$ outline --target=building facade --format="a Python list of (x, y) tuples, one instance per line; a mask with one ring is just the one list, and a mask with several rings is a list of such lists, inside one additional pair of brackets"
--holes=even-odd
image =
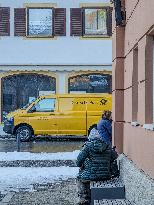
[(127, 197), (138, 204), (154, 204), (154, 185), (153, 181), (154, 177), (154, 63), (154, 17), (154, 0), (136, 0), (132, 1), (128, 0), (115, 0), (114, 2), (113, 21), (113, 55), (112, 59), (113, 69), (113, 85), (112, 89), (113, 93), (113, 123), (114, 131), (113, 140), (120, 153), (124, 153), (122, 160), (122, 168), (123, 177), (126, 185)]
[[(48, 0), (44, 1), (36, 0), (0, 0), (0, 83), (1, 87), (0, 92), (1, 99), (0, 106), (1, 115), (6, 113), (22, 106), (36, 97), (43, 94), (54, 93), (83, 92), (99, 93), (104, 92), (110, 92), (111, 84), (111, 65), (112, 59), (111, 54), (112, 44), (111, 40), (112, 28), (112, 8), (109, 0), (98, 0), (97, 3), (93, 0), (69, 0), (65, 1), (61, 0)], [(102, 85), (108, 86), (109, 90), (102, 90), (102, 86), (97, 84), (96, 81), (102, 82)]]

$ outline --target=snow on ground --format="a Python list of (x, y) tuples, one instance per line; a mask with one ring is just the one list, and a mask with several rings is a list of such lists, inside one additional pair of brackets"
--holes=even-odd
[(8, 161), (25, 160), (76, 160), (77, 157), (79, 153), (79, 150), (75, 150), (77, 151), (70, 152), (66, 152), (50, 153), (38, 153), (22, 152), (0, 152), (0, 161)]
[(33, 191), (33, 184), (45, 184), (50, 183), (56, 180), (66, 180), (69, 178), (76, 178), (77, 174), (78, 174), (79, 168), (75, 167), (66, 167), (62, 166), (64, 167), (51, 167), (45, 168), (47, 167), (40, 168), (36, 168), (16, 167), (0, 167), (0, 190), (1, 192), (10, 191), (19, 191), (19, 189), (26, 189), (29, 191)]

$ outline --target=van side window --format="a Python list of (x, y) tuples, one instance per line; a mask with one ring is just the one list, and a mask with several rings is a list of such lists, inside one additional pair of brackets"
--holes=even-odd
[(55, 99), (53, 99), (49, 98), (49, 99), (46, 98), (41, 100), (35, 105), (36, 111), (37, 112), (54, 112), (55, 108)]

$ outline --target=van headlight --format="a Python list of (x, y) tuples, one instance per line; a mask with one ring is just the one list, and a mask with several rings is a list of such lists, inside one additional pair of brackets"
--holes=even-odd
[(7, 119), (6, 117), (7, 121), (12, 122), (14, 121), (14, 118), (12, 117), (7, 117)]

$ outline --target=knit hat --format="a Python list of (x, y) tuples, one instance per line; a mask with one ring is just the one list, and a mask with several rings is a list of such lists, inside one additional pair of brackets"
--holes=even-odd
[(97, 129), (93, 128), (90, 133), (88, 137), (88, 140), (93, 140), (97, 138), (102, 139)]

